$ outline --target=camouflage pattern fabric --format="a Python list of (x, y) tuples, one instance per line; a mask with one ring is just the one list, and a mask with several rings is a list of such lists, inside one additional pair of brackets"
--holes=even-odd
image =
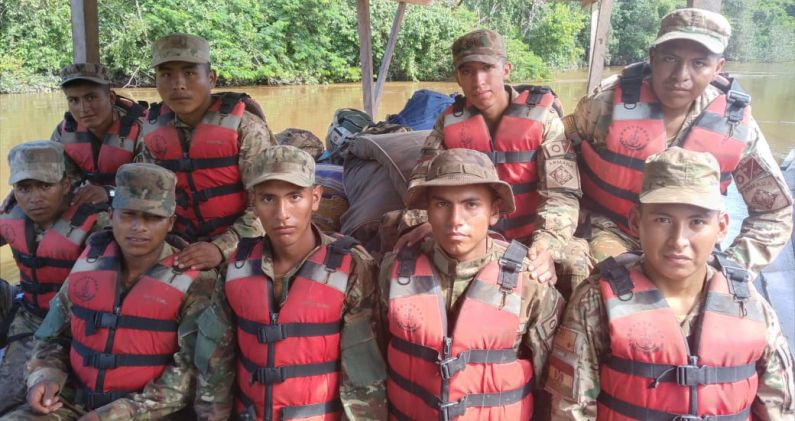
[(55, 183), (61, 181), (65, 173), (64, 154), (64, 148), (61, 144), (44, 140), (28, 142), (16, 145), (9, 151), (8, 158), (9, 171), (10, 175), (8, 183), (12, 185), (27, 179), (31, 179), (47, 183)]
[(663, 17), (657, 37), (651, 46), (656, 46), (665, 42), (677, 39), (691, 40), (701, 44), (715, 54), (722, 54), (727, 46), (731, 33), (731, 27), (727, 19), (718, 13), (698, 8), (686, 8), (672, 11)]
[(161, 38), (153, 44), (152, 57), (152, 67), (156, 67), (160, 64), (171, 61), (179, 61), (193, 63), (211, 63), (210, 56), (209, 43), (203, 38), (193, 35), (180, 33), (176, 33)]
[(722, 211), (725, 207), (724, 198), (720, 191), (720, 167), (715, 157), (709, 153), (692, 151), (677, 147), (672, 147), (648, 157), (645, 162), (641, 190), (639, 197), (640, 203), (676, 203), (687, 204), (706, 209)]
[(176, 206), (175, 190), (176, 182), (176, 177), (174, 173), (157, 165), (144, 163), (123, 164), (116, 172), (116, 194), (112, 202), (112, 208), (134, 210), (164, 217), (173, 216)]
[(4, 414), (13, 408), (25, 403), (27, 389), (26, 384), (27, 373), (26, 368), (26, 363), (32, 354), (34, 343), (33, 333), (37, 330), (41, 323), (42, 319), (20, 307), (11, 323), (9, 330), (9, 338), (18, 335), (28, 335), (8, 344), (5, 350), (0, 367), (0, 414)]
[(264, 182), (274, 180), (284, 181), (300, 187), (309, 187), (315, 185), (315, 162), (311, 155), (296, 147), (288, 145), (278, 145), (263, 150), (253, 158), (247, 170), (242, 174), (243, 182), (247, 189), (252, 189), (257, 185)]
[(320, 157), (325, 149), (322, 141), (314, 134), (310, 131), (296, 128), (288, 128), (276, 134), (275, 137), (279, 145), (288, 145), (296, 147), (303, 150), (313, 157), (316, 161)]
[(453, 43), (452, 47), (453, 67), (457, 68), (464, 63), (474, 61), (492, 64), (496, 64), (507, 58), (505, 44), (501, 35), (494, 31), (482, 29), (470, 32), (460, 37)]
[(62, 68), (60, 72), (60, 85), (62, 86), (76, 80), (85, 80), (102, 85), (107, 85), (112, 84), (106, 67), (100, 64), (88, 63), (73, 63)]

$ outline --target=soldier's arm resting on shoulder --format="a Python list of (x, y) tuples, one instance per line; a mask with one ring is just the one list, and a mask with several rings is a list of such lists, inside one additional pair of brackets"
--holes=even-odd
[[(749, 216), (743, 221), (740, 233), (725, 252), (732, 259), (757, 274), (776, 257), (786, 244), (790, 237), (792, 229), (792, 221), (793, 203), (790, 191), (764, 137), (755, 121), (751, 120), (750, 129), (756, 133), (732, 175), (746, 204)], [(732, 220), (731, 224), (740, 223)]]
[(340, 388), (340, 395), (346, 417), (351, 420), (387, 420), (386, 387), (386, 366), (375, 333), (382, 329), (377, 325), (379, 301), (377, 281), (378, 268), (374, 260), (359, 247), (351, 251), (354, 255), (354, 266), (349, 280), (345, 306), (343, 312), (341, 339), (341, 360), (342, 372)]
[(204, 309), (208, 307), (218, 274), (214, 269), (202, 272), (189, 288), (179, 310), (177, 340), (179, 348), (173, 357), (173, 361), (160, 376), (145, 385), (141, 393), (135, 393), (126, 398), (118, 399), (93, 411), (103, 421), (142, 420), (159, 419), (179, 411), (191, 403), (194, 395), (196, 370), (193, 363), (198, 327), (198, 319)]
[(566, 138), (570, 140), (576, 146), (582, 141), (593, 141), (598, 142), (603, 140), (612, 119), (613, 95), (619, 78), (615, 74), (601, 82), (594, 92), (582, 97), (579, 101), (573, 113), (563, 117)]
[(27, 364), (28, 377), (27, 382), (28, 389), (41, 382), (48, 381), (53, 382), (59, 385), (59, 391), (63, 389), (70, 371), (69, 360), (69, 344), (71, 340), (71, 303), (67, 297), (68, 281), (62, 285), (60, 291), (50, 300), (50, 309), (39, 328), (34, 335), (36, 341), (30, 358)]
[(760, 359), (757, 363), (757, 369), (759, 384), (757, 391), (757, 397), (752, 405), (753, 420), (795, 420), (795, 402), (793, 402), (793, 393), (795, 393), (795, 385), (793, 375), (793, 358), (786, 339), (782, 332), (780, 324), (774, 310), (766, 300), (760, 299), (767, 326), (767, 345)]
[(545, 386), (546, 390), (552, 394), (552, 420), (596, 420), (596, 400), (600, 391), (599, 382), (599, 361), (608, 351), (609, 345), (601, 296), (595, 279), (591, 278), (580, 285), (574, 292), (564, 314), (562, 322), (554, 337)]

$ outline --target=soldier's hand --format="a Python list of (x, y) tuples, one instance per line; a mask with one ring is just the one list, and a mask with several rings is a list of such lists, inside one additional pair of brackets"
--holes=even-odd
[(70, 205), (75, 206), (81, 205), (85, 203), (92, 204), (96, 204), (107, 203), (109, 199), (106, 191), (104, 187), (92, 184), (87, 184), (80, 187), (76, 190), (71, 202)]
[(219, 266), (223, 260), (223, 256), (220, 250), (215, 244), (208, 242), (198, 242), (190, 245), (177, 254), (175, 258), (175, 264), (182, 269), (189, 268), (192, 270), (204, 270)]
[(426, 222), (419, 225), (407, 233), (399, 237), (392, 251), (398, 251), (405, 246), (409, 246), (410, 247), (418, 243), (423, 241), (432, 234), (432, 229), (430, 223)]
[(542, 283), (549, 282), (554, 285), (557, 279), (555, 271), (553, 255), (548, 250), (535, 247), (530, 247), (527, 256), (531, 263), (529, 267), (531, 278)]
[(78, 419), (78, 421), (100, 421), (100, 419), (96, 412), (92, 411), (90, 411)]
[(40, 414), (48, 414), (59, 409), (63, 405), (58, 394), (59, 390), (59, 386), (57, 383), (50, 381), (43, 381), (36, 384), (28, 390), (27, 400), (33, 412)]

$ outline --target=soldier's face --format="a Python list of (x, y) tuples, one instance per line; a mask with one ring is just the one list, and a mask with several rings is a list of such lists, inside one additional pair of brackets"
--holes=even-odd
[(483, 185), (469, 185), (467, 186), (455, 186), (433, 187), (428, 190), (429, 203), (428, 208), (428, 220), (431, 225), (434, 238), (446, 253), (452, 258), (460, 262), (471, 260), (482, 256), (486, 253), (487, 245), (488, 229), (490, 225), (496, 224), (499, 218), (499, 201), (495, 199), (493, 191), (490, 187)]
[(271, 243), (276, 247), (289, 247), (313, 244), (315, 240), (310, 227), (311, 223), (312, 212), (318, 209), (322, 194), (322, 187), (318, 186), (310, 187), (302, 187), (280, 180), (271, 180), (256, 185), (253, 189), (252, 199), (254, 212), (259, 219)]
[(656, 284), (663, 282), (669, 285), (686, 285), (686, 282), (697, 282), (703, 280), (706, 273), (706, 263), (716, 243), (722, 240), (727, 234), (729, 219), (727, 214), (686, 204), (644, 204), (640, 210), (635, 210), (630, 218), (630, 223), (638, 231), (644, 255), (643, 269)]
[(210, 70), (205, 64), (200, 64), (174, 61), (176, 62), (168, 62), (158, 65), (156, 69), (156, 86), (159, 94), (168, 107), (180, 117), (189, 119), (197, 113), (201, 117), (209, 106), (211, 102), (211, 89), (215, 87), (216, 77), (214, 70)]
[(463, 91), (464, 95), (470, 102), (474, 106), (482, 112), (484, 112), (496, 106), (506, 103), (506, 92), (504, 89), (505, 80), (509, 77), (511, 70), (511, 64), (507, 62), (502, 62), (498, 64), (494, 64), (479, 62), (468, 62), (459, 66), (456, 72), (456, 79)]
[(46, 183), (41, 181), (29, 179), (20, 181), (14, 185), (13, 190), (16, 201), (24, 213), (35, 223), (41, 226), (45, 226), (55, 221), (60, 215), (65, 208), (67, 196), (69, 192), (69, 182), (65, 177), (61, 182), (55, 183)]
[(165, 217), (131, 209), (112, 209), (112, 228), (115, 239), (119, 245), (125, 257), (144, 258), (159, 255), (168, 233), (172, 229), (175, 217)]
[(710, 83), (721, 71), (725, 62), (723, 58), (712, 53), (700, 44), (689, 40), (671, 40), (649, 50), (649, 54), (652, 71), (652, 88), (662, 104), (664, 110), (679, 112), (687, 112), (693, 101), (703, 93)]
[(106, 86), (90, 83), (83, 83), (70, 86), (66, 86), (62, 88), (67, 100), (69, 111), (78, 123), (78, 124), (92, 131), (103, 130), (107, 130), (113, 122), (113, 105), (116, 99), (115, 94)]

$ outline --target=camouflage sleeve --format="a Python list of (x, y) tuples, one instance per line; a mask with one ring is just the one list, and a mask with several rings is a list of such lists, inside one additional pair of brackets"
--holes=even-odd
[(155, 160), (151, 153), (146, 146), (143, 140), (143, 133), (140, 140), (137, 144), (135, 150), (135, 155), (132, 162), (141, 163), (155, 163)]
[(67, 297), (68, 281), (62, 285), (58, 293), (50, 300), (50, 309), (35, 335), (35, 345), (27, 365), (28, 374), (27, 383), (28, 388), (43, 381), (50, 381), (58, 383), (62, 391), (70, 372), (69, 363), (69, 344), (71, 340), (71, 303)]
[(355, 266), (349, 282), (344, 313), (341, 340), (342, 377), (340, 387), (340, 395), (346, 416), (351, 420), (387, 420), (386, 389), (386, 365), (379, 349), (376, 335), (381, 329), (378, 322), (379, 295), (376, 280), (378, 269), (374, 260), (362, 249), (356, 248), (353, 252)]
[(740, 232), (726, 252), (732, 259), (755, 273), (759, 272), (776, 257), (789, 240), (792, 229), (792, 221), (793, 203), (790, 191), (763, 135), (754, 120), (751, 125), (756, 135), (732, 175), (746, 204), (749, 216), (743, 221)]
[(541, 388), (546, 369), (553, 336), (565, 304), (561, 294), (549, 283), (541, 283), (531, 280), (527, 271), (523, 271), (523, 299), (531, 302), (528, 307), (529, 315), (522, 342), (531, 351), (536, 381), (536, 388)]
[(608, 350), (609, 341), (604, 323), (604, 313), (601, 296), (596, 279), (591, 278), (576, 289), (566, 309), (562, 324), (555, 335), (549, 362), (549, 371), (545, 386), (546, 390), (552, 394), (552, 420), (596, 420), (596, 399), (599, 393), (599, 360)]
[(441, 114), (437, 119), (431, 132), (425, 140), (418, 162), (413, 171), (409, 182), (409, 186), (413, 185), (419, 180), (424, 180), (430, 164), (430, 161), (444, 149), (444, 139), (443, 135), (444, 119), (444, 114)]
[(756, 398), (752, 406), (753, 420), (795, 420), (795, 402), (793, 402), (793, 394), (795, 387), (793, 380), (793, 358), (786, 339), (782, 332), (780, 324), (774, 311), (767, 301), (760, 299), (767, 324), (767, 346), (764, 351), (761, 358), (757, 363), (757, 370), (759, 374), (759, 384)]
[(603, 80), (593, 93), (582, 97), (579, 101), (573, 113), (565, 116), (563, 120), (566, 137), (576, 145), (585, 140), (598, 142), (603, 140), (612, 119), (613, 93), (619, 77), (615, 75)]
[(94, 410), (101, 420), (108, 421), (161, 419), (182, 409), (191, 401), (194, 393), (196, 370), (193, 364), (193, 359), (198, 327), (198, 319), (204, 309), (208, 307), (218, 274), (214, 269), (201, 273), (188, 290), (179, 314), (180, 319), (177, 333), (179, 349), (174, 355), (173, 361), (158, 378), (148, 383), (140, 393), (133, 394), (126, 398), (119, 399)]
[(389, 339), (389, 321), (388, 317), (390, 277), (392, 268), (394, 264), (397, 254), (391, 251), (386, 253), (380, 263), (380, 266), (378, 278), (378, 285), (379, 289), (381, 320), (383, 320), (382, 327), (382, 352), (385, 356)]

